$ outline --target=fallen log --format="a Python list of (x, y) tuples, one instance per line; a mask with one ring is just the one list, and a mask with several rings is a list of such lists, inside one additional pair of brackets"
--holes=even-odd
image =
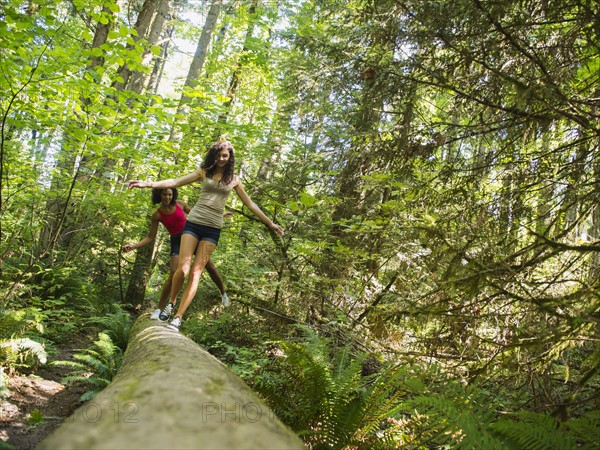
[(160, 322), (152, 320), (145, 314), (134, 323), (121, 367), (112, 382), (92, 400), (83, 405), (56, 430), (39, 444), (38, 449), (204, 449), (305, 449), (301, 440), (275, 416), (269, 408), (234, 374), (223, 364), (191, 340)]

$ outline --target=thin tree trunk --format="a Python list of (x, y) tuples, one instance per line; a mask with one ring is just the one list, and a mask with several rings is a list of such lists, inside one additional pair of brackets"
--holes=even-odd
[(156, 95), (159, 87), (166, 62), (169, 52), (169, 48), (171, 43), (174, 30), (174, 26), (169, 26), (164, 41), (161, 46), (161, 51), (159, 56), (155, 60), (152, 72), (150, 76), (147, 88), (148, 92), (152, 92)]
[[(163, 0), (158, 3), (157, 9), (148, 37), (148, 42), (149, 46), (157, 45), (164, 30), (164, 25), (170, 11), (170, 7), (169, 0)], [(126, 89), (139, 93), (143, 92), (146, 78), (146, 73), (138, 71), (133, 71)], [(145, 66), (150, 66), (153, 58), (157, 59), (148, 47), (144, 53), (142, 63)]]
[[(135, 28), (137, 35), (133, 37), (134, 41), (134, 45), (128, 45), (128, 49), (133, 49), (137, 43), (142, 39), (147, 39), (148, 46), (144, 51), (142, 65), (148, 65), (152, 56), (149, 47), (157, 43), (162, 32), (166, 18), (169, 12), (169, 0), (146, 0), (143, 5), (136, 21)], [(112, 85), (118, 90), (122, 90), (127, 89), (137, 93), (141, 93), (144, 86), (145, 74), (138, 71), (132, 71), (126, 63), (118, 69), (118, 73), (121, 77), (123, 81), (117, 81)]]
[(184, 85), (184, 89), (178, 105), (175, 122), (172, 124), (169, 137), (169, 142), (179, 142), (181, 138), (181, 133), (177, 126), (177, 118), (184, 114), (185, 110), (191, 99), (186, 93), (186, 89), (192, 89), (196, 86), (205, 62), (208, 50), (218, 19), (222, 3), (222, 0), (214, 0), (211, 4), (190, 67)]
[[(234, 102), (236, 97), (239, 84), (240, 73), (242, 72), (244, 65), (243, 58), (240, 57), (232, 74), (226, 96), (228, 97), (224, 105), (224, 111), (219, 116), (217, 120), (217, 128), (214, 138), (215, 140), (221, 138), (222, 129), (222, 125), (226, 124)], [(243, 54), (248, 51), (248, 42), (252, 37), (257, 19), (254, 16), (256, 12), (256, 1), (254, 1), (249, 7), (249, 12), (250, 18), (247, 31), (245, 36), (243, 48), (241, 53)]]

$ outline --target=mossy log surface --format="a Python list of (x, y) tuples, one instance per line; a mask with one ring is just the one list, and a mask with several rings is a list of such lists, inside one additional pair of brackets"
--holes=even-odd
[(122, 366), (113, 381), (91, 401), (83, 405), (54, 432), (39, 444), (38, 449), (276, 449), (305, 449), (301, 440), (277, 418), (243, 381), (218, 360), (188, 338), (157, 321), (150, 320), (146, 314), (137, 320), (133, 326)]

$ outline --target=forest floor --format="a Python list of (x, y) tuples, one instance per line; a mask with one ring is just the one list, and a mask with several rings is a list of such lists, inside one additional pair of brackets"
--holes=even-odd
[[(0, 449), (10, 449), (27, 450), (34, 449), (43, 439), (63, 422), (81, 403), (78, 398), (89, 388), (81, 385), (64, 386), (60, 382), (70, 369), (63, 367), (46, 364), (41, 366), (27, 375), (16, 375), (8, 377), (8, 393), (0, 398)], [(85, 347), (89, 339), (83, 337), (72, 340), (65, 348), (60, 349), (57, 355), (53, 356), (51, 360), (70, 360), (75, 352)]]

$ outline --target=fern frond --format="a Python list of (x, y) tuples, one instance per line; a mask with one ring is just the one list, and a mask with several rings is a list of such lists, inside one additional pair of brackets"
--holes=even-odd
[(592, 411), (580, 417), (571, 419), (566, 422), (565, 427), (572, 435), (582, 448), (600, 448), (600, 412), (596, 411)]
[(97, 372), (102, 373), (110, 372), (111, 370), (110, 366), (96, 357), (95, 355), (85, 354), (77, 354), (73, 356), (73, 357), (82, 363), (88, 370)]
[[(91, 348), (85, 349), (80, 352), (73, 355), (74, 361), (56, 361), (52, 364), (68, 367), (74, 369), (61, 381), (64, 383), (71, 383), (80, 382), (91, 386), (94, 388), (92, 396), (97, 392), (109, 384), (117, 372), (122, 360), (122, 352), (117, 346), (113, 344), (110, 337), (104, 333), (99, 333), (99, 339), (93, 343), (97, 350)], [(88, 395), (89, 391), (83, 395)]]
[(89, 322), (103, 327), (103, 332), (107, 334), (111, 339), (111, 341), (123, 351), (125, 351), (128, 342), (131, 325), (131, 318), (129, 314), (120, 309), (118, 311), (104, 315), (100, 317), (92, 317)]
[(481, 421), (481, 411), (474, 407), (473, 403), (467, 398), (460, 397), (452, 398), (445, 396), (434, 396), (429, 395), (412, 398), (404, 403), (403, 407), (412, 409), (423, 415), (426, 422), (437, 435), (438, 444), (450, 444), (455, 448), (473, 448), (502, 449), (506, 448), (505, 443), (497, 438), (487, 430), (487, 421)]
[(28, 355), (33, 355), (40, 363), (45, 364), (47, 360), (47, 354), (43, 345), (29, 338), (19, 338), (17, 339), (12, 339), (0, 341), (0, 349), (3, 349), (9, 353), (16, 355), (21, 354), (26, 357)]
[(81, 402), (85, 402), (90, 400), (94, 398), (101, 390), (101, 389), (97, 390), (89, 390), (82, 394), (79, 399)]
[(560, 424), (552, 417), (548, 415), (529, 412), (518, 412), (516, 416), (518, 420), (513, 420), (504, 418), (491, 425), (491, 429), (504, 437), (510, 442), (519, 448), (544, 449), (568, 450), (577, 448), (576, 443), (572, 436), (564, 432), (560, 428)]
[(62, 360), (51, 361), (50, 365), (70, 368), (83, 370), (84, 372), (87, 368), (87, 366), (81, 363), (76, 361)]

